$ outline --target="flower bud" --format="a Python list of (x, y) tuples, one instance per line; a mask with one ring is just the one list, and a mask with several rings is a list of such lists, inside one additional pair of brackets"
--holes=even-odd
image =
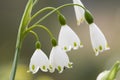
[(66, 23), (65, 17), (61, 14), (58, 15), (58, 16), (60, 24), (63, 25), (67, 24)]
[(53, 46), (56, 46), (57, 44), (57, 42), (55, 38), (51, 38), (53, 39), (51, 41)]
[(84, 15), (86, 20), (88, 24), (92, 24), (94, 21), (94, 20), (91, 13), (87, 10), (86, 10)]
[(37, 41), (36, 44), (35, 44), (37, 49), (40, 49), (41, 47), (41, 45), (39, 41)]

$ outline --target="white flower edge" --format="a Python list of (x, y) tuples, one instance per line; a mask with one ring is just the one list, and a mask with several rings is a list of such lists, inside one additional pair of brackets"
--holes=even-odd
[[(76, 16), (77, 21), (77, 25), (81, 25), (79, 24), (81, 23), (85, 20), (84, 17), (84, 13), (85, 13), (84, 9), (79, 6), (74, 6), (74, 8)], [(73, 0), (74, 5), (75, 4), (78, 4), (84, 7), (83, 2), (82, 4), (81, 0)]]
[(64, 51), (70, 51), (72, 49), (78, 49), (79, 47), (83, 47), (83, 46), (79, 38), (75, 32), (67, 25), (63, 25), (65, 26), (62, 26), (59, 34), (58, 41), (58, 45), (61, 46)]
[(103, 71), (105, 72), (101, 72), (98, 76), (96, 80), (106, 80), (107, 76), (108, 75), (110, 71)]
[(29, 67), (29, 71), (33, 73), (34, 74), (38, 72), (39, 68), (44, 72), (47, 72), (48, 70), (49, 62), (48, 58), (44, 52), (40, 49), (36, 49), (31, 58)]
[(96, 56), (99, 55), (99, 52), (103, 52), (105, 50), (109, 50), (110, 48), (108, 45), (107, 41), (103, 33), (102, 32), (95, 23), (93, 23), (89, 25), (90, 30), (90, 34), (92, 46), (94, 51), (95, 51)]
[(65, 67), (70, 68), (72, 68), (72, 64), (69, 60), (69, 58), (67, 54), (66, 55), (65, 51), (62, 50), (60, 46), (56, 46), (52, 48), (49, 59), (50, 62), (49, 69), (52, 74), (55, 70), (56, 68), (60, 74), (61, 73), (62, 73)]

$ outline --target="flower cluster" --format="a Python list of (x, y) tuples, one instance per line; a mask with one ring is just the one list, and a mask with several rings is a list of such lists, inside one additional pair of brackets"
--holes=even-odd
[[(59, 73), (62, 73), (64, 68), (66, 67), (68, 68), (72, 68), (72, 62), (70, 62), (69, 58), (66, 52), (73, 50), (71, 49), (75, 50), (79, 48), (79, 47), (83, 47), (82, 43), (80, 39), (77, 35), (66, 23), (66, 21), (63, 15), (62, 14), (58, 14), (59, 16), (59, 21), (61, 25), (61, 29), (59, 33), (58, 42), (57, 44), (57, 42), (53, 37), (52, 42), (53, 47), (50, 53), (49, 58), (47, 56), (40, 48), (40, 47), (36, 49), (31, 58), (30, 63), (29, 69), (33, 74), (37, 72), (40, 69), (45, 72), (50, 71), (52, 73), (57, 69)], [(107, 42), (107, 41), (104, 35), (95, 23), (94, 24), (93, 18), (90, 12), (87, 10), (86, 9), (80, 0), (73, 0), (74, 5), (75, 4), (77, 4), (80, 6), (74, 6), (75, 14), (76, 14), (77, 24), (80, 25), (80, 23), (81, 23), (86, 20), (86, 21), (89, 25), (90, 32), (90, 36), (93, 49), (96, 55), (100, 54), (99, 53), (99, 52), (103, 52), (104, 50), (108, 50), (109, 48)]]
[(43, 72), (47, 72), (49, 70), (52, 74), (55, 70), (56, 68), (60, 74), (61, 73), (62, 73), (64, 68), (67, 67), (68, 68), (72, 68), (72, 64), (69, 60), (69, 58), (67, 54), (60, 46), (56, 45), (54, 45), (50, 53), (49, 60), (46, 54), (45, 56), (45, 53), (39, 48), (34, 51), (36, 52), (34, 52), (32, 57), (31, 58), (29, 67), (29, 71), (33, 73), (34, 75), (40, 68)]
[[(107, 41), (103, 33), (102, 32), (95, 23), (94, 24), (93, 18), (90, 12), (86, 10), (87, 11), (83, 10), (83, 8), (76, 6), (74, 6), (75, 10), (76, 17), (78, 25), (81, 25), (79, 24), (85, 20), (86, 20), (89, 25), (90, 32), (90, 36), (93, 49), (96, 55), (96, 56), (100, 53), (98, 52), (103, 52), (105, 50), (109, 50), (110, 49), (108, 45)], [(80, 0), (73, 0), (74, 5), (75, 4), (78, 4), (84, 7), (84, 6)]]

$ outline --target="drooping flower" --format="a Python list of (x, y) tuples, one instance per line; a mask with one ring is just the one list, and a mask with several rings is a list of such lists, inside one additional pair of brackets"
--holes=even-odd
[(68, 68), (72, 68), (72, 64), (69, 60), (69, 58), (67, 54), (66, 55), (65, 51), (62, 50), (60, 46), (54, 46), (51, 51), (49, 59), (50, 62), (49, 69), (51, 73), (55, 71), (56, 68), (60, 74), (61, 73), (62, 73), (64, 68), (67, 67)]
[[(74, 6), (74, 8), (76, 16), (77, 21), (77, 25), (81, 25), (79, 24), (82, 23), (84, 20), (84, 12), (85, 12), (83, 8), (79, 6)], [(73, 0), (74, 5), (75, 4), (78, 4), (84, 7), (83, 2), (82, 4), (81, 0)]]
[(95, 23), (93, 23), (89, 25), (90, 31), (91, 42), (93, 47), (94, 52), (95, 51), (96, 56), (100, 53), (98, 52), (103, 52), (105, 50), (109, 50), (110, 49), (108, 45), (107, 41), (104, 35), (101, 31), (97, 26)]
[(29, 67), (29, 71), (33, 73), (33, 74), (37, 73), (40, 68), (43, 72), (45, 72), (49, 71), (47, 70), (49, 65), (49, 61), (48, 58), (44, 52), (40, 49), (36, 49), (31, 58)]
[(83, 47), (83, 46), (79, 38), (75, 32), (67, 25), (63, 25), (61, 28), (59, 35), (58, 41), (58, 45), (62, 47), (63, 50), (68, 51), (69, 51), (73, 48), (74, 49), (78, 49), (79, 47)]
[(103, 71), (105, 72), (100, 73), (97, 78), (96, 80), (107, 80), (107, 77), (110, 71)]

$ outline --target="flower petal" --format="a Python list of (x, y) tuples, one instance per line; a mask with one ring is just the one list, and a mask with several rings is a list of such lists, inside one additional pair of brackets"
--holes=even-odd
[(39, 67), (42, 71), (47, 72), (49, 70), (47, 70), (49, 63), (48, 58), (45, 54), (41, 49), (36, 49), (35, 53), (34, 51), (32, 58), (31, 56), (30, 64), (30, 68), (29, 66), (31, 72), (34, 73), (36, 73), (39, 69)]
[[(76, 16), (77, 21), (77, 25), (81, 25), (79, 24), (82, 23), (84, 20), (84, 13), (85, 13), (84, 9), (79, 6), (74, 6), (74, 8)], [(75, 4), (78, 4), (84, 7), (84, 6), (80, 0), (73, 0), (74, 5)]]
[(82, 45), (79, 38), (75, 32), (67, 25), (63, 25), (65, 26), (62, 26), (60, 31), (58, 41), (58, 45), (62, 47), (63, 50), (68, 51), (69, 51), (73, 48), (74, 49), (78, 49), (78, 47), (82, 47)]
[(110, 49), (108, 46), (108, 45), (107, 41), (104, 35), (101, 31), (97, 26), (95, 23), (91, 23), (93, 24), (90, 24), (89, 29), (90, 27), (90, 33), (91, 41), (93, 48), (93, 49), (95, 52), (97, 56), (99, 53), (100, 52), (104, 52), (102, 51)]
[(63, 68), (66, 67), (68, 67), (68, 65), (70, 62), (69, 63), (69, 58), (65, 52), (59, 47), (61, 46), (56, 46), (52, 48), (50, 55), (50, 68), (51, 66), (50, 72), (51, 72), (55, 71), (55, 67), (59, 72), (60, 73), (64, 72), (63, 71)]

